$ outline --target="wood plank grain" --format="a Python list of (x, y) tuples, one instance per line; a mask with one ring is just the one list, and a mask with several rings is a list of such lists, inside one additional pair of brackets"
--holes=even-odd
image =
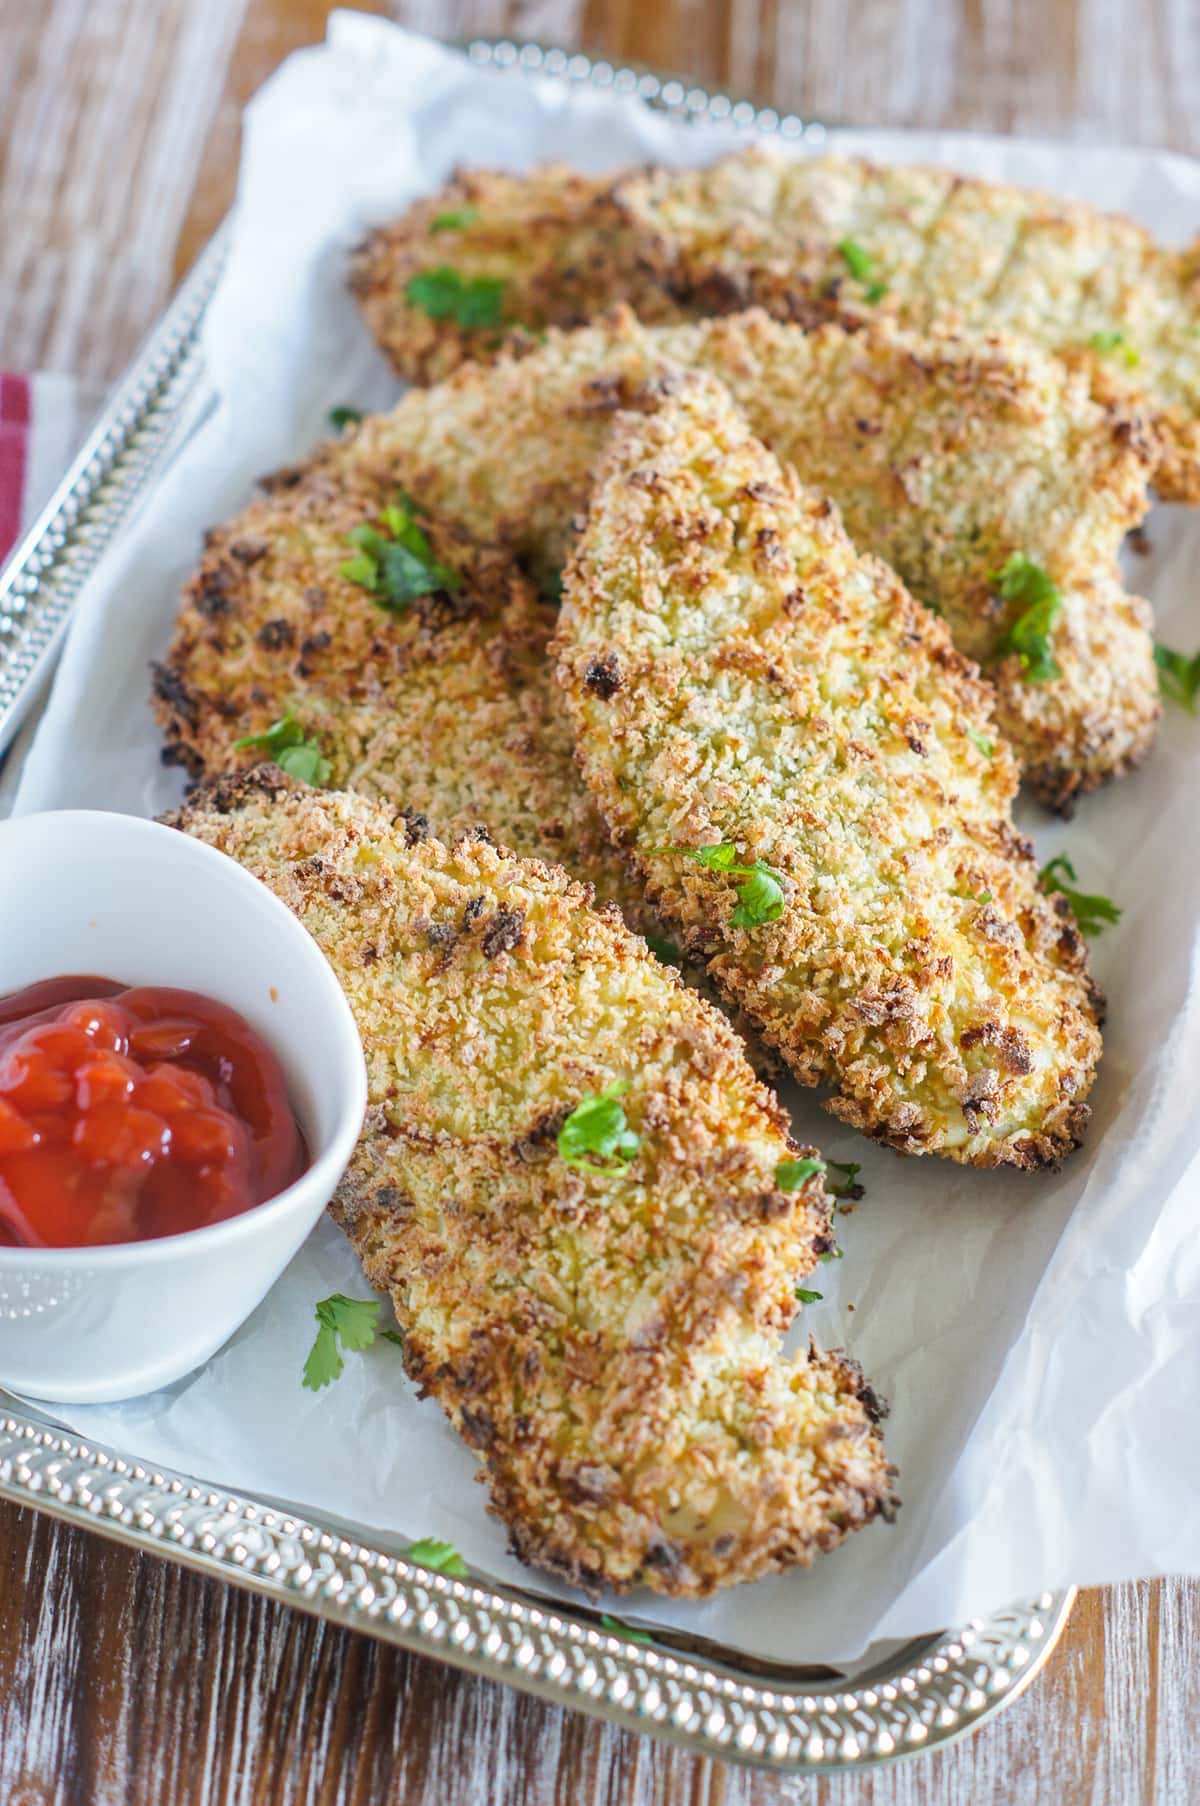
[[(372, 1643), (8, 1507), (0, 1507), (0, 1806), (382, 1806), (591, 1806), (774, 1806), (779, 1801), (821, 1806), (1184, 1806), (1200, 1792), (1200, 1580), (1143, 1583), (1084, 1594), (1050, 1667), (1021, 1700), (964, 1744), (869, 1776), (800, 1783), (711, 1763)], [(0, 0), (0, 363), (112, 377), (121, 367), (233, 197), (242, 106), (286, 53), (323, 35), (330, 0)], [(717, 0), (358, 0), (444, 38), (489, 34), (575, 44), (617, 60), (649, 63), (817, 118), (899, 125), (959, 126), (1200, 149), (1200, 7), (1177, 0)]]

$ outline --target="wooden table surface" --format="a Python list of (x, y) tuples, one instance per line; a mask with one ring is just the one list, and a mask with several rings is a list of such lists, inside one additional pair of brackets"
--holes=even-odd
[[(865, 1778), (793, 1783), (702, 1760), (407, 1656), (14, 1509), (0, 1506), (0, 1806), (231, 1806), (235, 1802), (533, 1806), (762, 1806), (783, 1800), (869, 1806), (1128, 1806), (1200, 1799), (1200, 1582), (1134, 1584), (1084, 1594), (1048, 1669), (1018, 1703), (964, 1744)], [(242, 105), (286, 53), (323, 35), (327, 0), (0, 0), (0, 367), (115, 377), (232, 198)], [(447, 37), (483, 34), (533, 38), (645, 63), (814, 117), (876, 124), (962, 126), (1200, 149), (1200, 8), (1187, 0), (527, 0), (416, 0), (389, 8), (403, 23)]]

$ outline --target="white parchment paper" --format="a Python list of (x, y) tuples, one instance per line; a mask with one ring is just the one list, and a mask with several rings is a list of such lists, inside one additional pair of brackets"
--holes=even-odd
[[(852, 1658), (870, 1639), (938, 1628), (1048, 1587), (1200, 1568), (1200, 1231), (1200, 1000), (1198, 986), (1200, 721), (1172, 710), (1146, 768), (1085, 805), (1069, 828), (1027, 811), (1042, 856), (1068, 850), (1086, 887), (1113, 895), (1125, 917), (1095, 944), (1096, 973), (1110, 995), (1110, 1020), (1090, 1142), (1058, 1175), (1028, 1177), (897, 1158), (857, 1140), (822, 1114), (811, 1096), (789, 1095), (798, 1131), (835, 1157), (861, 1160), (868, 1197), (839, 1227), (846, 1258), (821, 1270), (826, 1302), (804, 1315), (820, 1338), (849, 1346), (894, 1406), (888, 1436), (905, 1503), (896, 1527), (874, 1526), (812, 1569), (689, 1607), (638, 1600), (635, 1616), (677, 1623), (781, 1661)], [(675, 126), (619, 97), (478, 71), (455, 54), (373, 19), (336, 14), (327, 46), (294, 55), (249, 108), (233, 258), (207, 325), (207, 352), (221, 399), (87, 590), (15, 801), (21, 811), (83, 804), (149, 814), (177, 800), (179, 778), (162, 770), (147, 698), (146, 662), (166, 647), (180, 583), (197, 558), (202, 529), (244, 502), (256, 474), (297, 456), (320, 434), (330, 405), (386, 406), (397, 392), (342, 286), (346, 251), (364, 230), (443, 180), (458, 160), (521, 167), (557, 156), (594, 170), (636, 159), (704, 161), (734, 135)], [(164, 1464), (402, 1534), (450, 1537), (484, 1573), (529, 1586), (472, 1480), (473, 1462), (433, 1407), (412, 1397), (390, 1345), (351, 1359), (339, 1385), (315, 1397), (298, 1384), (316, 1300), (335, 1289), (362, 1293), (356, 1262), (331, 1226), (323, 1225), (248, 1325), (199, 1375), (123, 1407), (61, 1407), (57, 1414), (83, 1432)], [(1168, 155), (934, 135), (832, 133), (832, 146), (897, 160), (930, 160), (1127, 209), (1172, 241), (1200, 225), (1200, 166)], [(1190, 649), (1200, 640), (1200, 515), (1160, 508), (1150, 521), (1152, 555), (1132, 561), (1133, 580), (1155, 600), (1164, 639)]]

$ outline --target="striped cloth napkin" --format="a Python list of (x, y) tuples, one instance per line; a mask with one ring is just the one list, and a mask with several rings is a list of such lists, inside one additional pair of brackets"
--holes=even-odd
[(103, 395), (103, 387), (63, 375), (44, 373), (29, 375), (0, 373), (0, 564), (47, 501), (82, 440)]
[[(62, 375), (46, 373), (23, 375), (0, 372), (0, 566), (47, 502), (87, 432), (104, 396), (104, 386)], [(12, 748), (0, 751), (0, 818), (10, 813), (22, 763), (35, 725), (30, 717)]]

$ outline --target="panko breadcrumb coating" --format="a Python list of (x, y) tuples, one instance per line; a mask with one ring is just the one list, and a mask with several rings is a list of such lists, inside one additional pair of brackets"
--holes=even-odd
[[(410, 391), (392, 412), (363, 422), (348, 455), (376, 472), (399, 467), (436, 506), (482, 538), (504, 540), (549, 591), (565, 559), (614, 408), (636, 405), (639, 392), (674, 365), (704, 367), (726, 382), (756, 433), (807, 482), (834, 498), (855, 544), (888, 560), (918, 597), (941, 610), (957, 648), (981, 664), (996, 691), (996, 714), (1031, 789), (1048, 805), (1068, 813), (1078, 795), (1129, 769), (1149, 748), (1161, 712), (1147, 603), (1125, 592), (1117, 565), (1121, 537), (1147, 513), (1148, 451), (1127, 418), (1092, 401), (1083, 375), (1011, 337), (918, 339), (886, 329), (852, 334), (834, 325), (809, 333), (756, 312), (723, 320), (647, 330), (623, 309), (596, 327), (558, 335), (525, 357), (465, 368), (434, 389)], [(1004, 641), (1023, 604), (1001, 600), (995, 576), (1013, 553), (1039, 564), (1061, 592), (1063, 609), (1048, 642), (1061, 676), (1032, 683)]]
[[(1012, 829), (1013, 759), (994, 737), (989, 694), (936, 619), (912, 599), (886, 565), (855, 553), (831, 502), (807, 490), (753, 436), (724, 388), (694, 374), (655, 413), (619, 416), (567, 577), (556, 647), (584, 776), (617, 841), (626, 846), (653, 900), (726, 992), (756, 1020), (802, 1082), (835, 1084), (833, 1113), (905, 1153), (935, 1152), (976, 1165), (1052, 1165), (1078, 1143), (1101, 1043), (1084, 947), (1066, 906), (1039, 894), (1032, 850)], [(766, 865), (783, 890), (779, 919), (739, 926), (742, 895), (730, 876), (686, 856), (714, 845), (732, 845), (741, 866)]]
[[(570, 327), (586, 323), (609, 300), (629, 301), (643, 320), (672, 319), (680, 312), (653, 267), (647, 266), (608, 195), (612, 178), (588, 178), (562, 165), (549, 165), (523, 175), (462, 171), (436, 196), (415, 203), (401, 219), (370, 234), (354, 255), (349, 282), (375, 335), (402, 374), (420, 382), (435, 382), (468, 359), (491, 356), (509, 335), (528, 343), (546, 326)], [(408, 298), (412, 279), (448, 272), (498, 288), (483, 292), (482, 322), (463, 324), (453, 311), (434, 316)]]
[[(730, 313), (758, 303), (777, 316), (810, 325), (833, 317), (855, 324), (888, 316), (918, 332), (944, 324), (974, 331), (1010, 330), (1081, 366), (1099, 397), (1143, 409), (1157, 439), (1156, 485), (1165, 499), (1200, 501), (1200, 242), (1183, 251), (1158, 247), (1144, 230), (1125, 218), (1044, 193), (963, 177), (943, 168), (881, 167), (862, 159), (796, 158), (753, 146), (700, 169), (637, 169), (603, 185), (548, 168), (524, 178), (476, 171), (373, 236), (359, 255), (352, 280), (376, 337), (402, 374), (423, 382), (441, 376), (465, 357), (492, 356), (503, 335), (462, 330), (451, 320), (432, 321), (405, 292), (414, 270), (447, 264), (467, 280), (480, 271), (504, 276), (504, 324), (571, 326), (627, 299), (647, 321)], [(433, 234), (430, 222), (469, 190), (475, 215), (457, 234)]]
[(187, 587), (172, 644), (154, 679), (156, 709), (167, 737), (166, 757), (197, 778), (262, 761), (263, 750), (234, 746), (291, 713), (329, 759), (331, 783), (410, 809), (415, 829), (453, 838), (480, 825), (523, 854), (559, 861), (641, 924), (644, 908), (574, 770), (570, 729), (550, 676), (546, 647), (556, 617), (535, 596), (505, 550), (476, 543), (459, 527), (420, 515), (436, 559), (461, 577), (460, 587), (419, 597), (395, 613), (341, 571), (356, 552), (346, 535), (378, 519), (400, 493), (391, 470), (371, 471), (331, 441), (302, 466), (278, 474), (238, 517), (209, 534), (202, 563)]
[[(362, 1034), (370, 1084), (365, 1129), (333, 1206), (373, 1285), (390, 1293), (403, 1334), (405, 1367), (477, 1454), (493, 1512), (508, 1526), (517, 1555), (591, 1592), (640, 1586), (686, 1598), (805, 1563), (892, 1505), (892, 1477), (877, 1428), (881, 1407), (856, 1366), (839, 1352), (782, 1357), (779, 1344), (796, 1311), (794, 1287), (830, 1245), (830, 1200), (817, 1173), (782, 1191), (775, 1168), (800, 1156), (772, 1095), (756, 1082), (726, 1021), (656, 962), (610, 908), (592, 910), (587, 891), (561, 871), (472, 840), (411, 846), (404, 819), (383, 804), (294, 785), (270, 767), (203, 786), (170, 821), (239, 861), (290, 907), (333, 964)], [(615, 1081), (638, 1148), (620, 1171), (592, 1172), (566, 1164), (555, 1138), (568, 1112)]]
[(754, 146), (699, 170), (630, 172), (610, 197), (628, 220), (631, 240), (652, 256), (669, 290), (706, 312), (730, 312), (758, 302), (778, 317), (807, 321), (829, 306), (848, 318), (874, 318), (879, 311), (918, 332), (943, 322), (970, 331), (1009, 330), (1083, 367), (1099, 397), (1143, 409), (1159, 441), (1154, 482), (1163, 499), (1200, 502), (1200, 239), (1184, 250), (1162, 247), (1130, 219), (1036, 190), (964, 177), (941, 167), (885, 167), (862, 159), (796, 159)]

